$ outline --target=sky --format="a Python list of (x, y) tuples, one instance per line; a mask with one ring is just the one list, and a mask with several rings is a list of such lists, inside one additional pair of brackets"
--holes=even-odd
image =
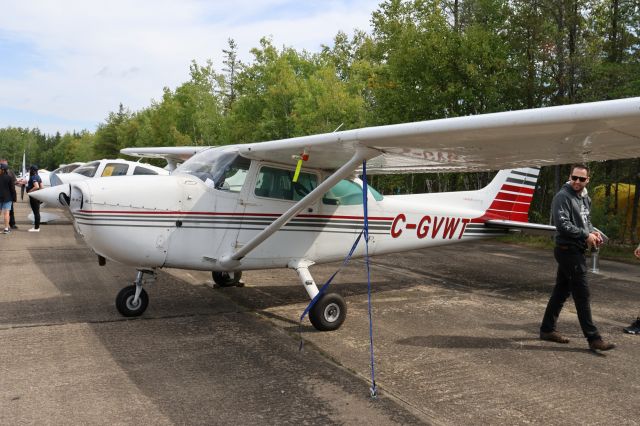
[(11, 127), (38, 128), (44, 133), (51, 134), (85, 130), (93, 132), (121, 103), (132, 112), (148, 107), (152, 100), (161, 100), (163, 87), (172, 89), (189, 80), (189, 66), (192, 60), (204, 65), (209, 58), (218, 72), (222, 71), (222, 50), (227, 48), (229, 37), (236, 41), (239, 59), (246, 63), (252, 59), (250, 49), (258, 47), (261, 37), (270, 37), (275, 47), (291, 47), (299, 51), (319, 52), (322, 45), (332, 46), (335, 35), (341, 30), (351, 36), (355, 29), (369, 32), (371, 14), (383, 0), (58, 0), (0, 0), (0, 128)]

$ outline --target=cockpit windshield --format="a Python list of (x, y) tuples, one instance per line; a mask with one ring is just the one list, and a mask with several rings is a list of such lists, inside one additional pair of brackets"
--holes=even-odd
[(242, 187), (245, 178), (250, 165), (250, 160), (240, 156), (236, 148), (214, 148), (206, 150), (195, 155), (177, 168), (173, 173), (176, 174), (189, 174), (200, 179), (207, 185), (215, 189), (239, 192)]
[(100, 161), (95, 161), (84, 165), (74, 170), (75, 173), (83, 175), (91, 178), (95, 176), (97, 170), (100, 165)]

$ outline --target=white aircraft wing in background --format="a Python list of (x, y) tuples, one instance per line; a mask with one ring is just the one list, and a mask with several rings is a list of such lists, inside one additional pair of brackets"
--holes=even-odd
[(160, 158), (167, 161), (167, 169), (172, 172), (177, 166), (179, 164), (185, 161), (195, 154), (205, 149), (211, 148), (208, 146), (185, 146), (183, 147), (159, 147), (147, 148), (143, 147), (135, 148), (126, 148), (121, 150), (120, 152), (125, 155), (143, 158)]

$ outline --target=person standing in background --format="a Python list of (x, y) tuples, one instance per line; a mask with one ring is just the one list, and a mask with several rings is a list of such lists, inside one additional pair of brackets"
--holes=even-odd
[[(9, 225), (10, 229), (18, 229), (17, 225), (16, 224), (14, 210), (14, 203), (17, 202), (17, 199), (14, 199), (11, 207), (9, 219)], [(11, 177), (14, 187), (17, 183), (17, 179), (15, 174), (11, 168), (7, 168), (7, 174)], [(8, 166), (8, 161), (5, 159), (0, 159), (0, 164), (4, 164)]]
[[(639, 335), (640, 333), (640, 314), (636, 319), (630, 326), (622, 328), (624, 332), (630, 334)], [(635, 254), (636, 258), (640, 259), (640, 244), (639, 244), (634, 251), (634, 256)]]
[(9, 212), (11, 209), (13, 202), (15, 202), (17, 198), (15, 189), (15, 185), (8, 173), (8, 168), (7, 164), (1, 163), (0, 166), (0, 211), (4, 224), (3, 234), (8, 234), (11, 232), (9, 228)]
[[(29, 177), (26, 188), (26, 192), (29, 193), (42, 189), (42, 181), (38, 173), (38, 167), (35, 165), (31, 165), (29, 171), (30, 176)], [(34, 215), (34, 227), (28, 230), (30, 232), (40, 232), (40, 204), (42, 203), (34, 198), (30, 197), (30, 205)]]

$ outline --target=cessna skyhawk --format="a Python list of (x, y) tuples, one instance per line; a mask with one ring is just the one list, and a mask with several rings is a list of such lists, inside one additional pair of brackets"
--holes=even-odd
[[(382, 195), (369, 187), (367, 194), (369, 233), (369, 254), (375, 255), (471, 241), (526, 228), (549, 228), (527, 222), (527, 212), (533, 196), (538, 169), (531, 167), (574, 162), (640, 157), (640, 97), (620, 100), (498, 113), (366, 128), (250, 144), (216, 147), (132, 148), (121, 151), (126, 154), (144, 156), (170, 156), (174, 161), (187, 160), (169, 176), (144, 176), (86, 180), (59, 186), (56, 195), (70, 209), (77, 230), (102, 261), (108, 259), (138, 267), (135, 283), (122, 289), (116, 299), (116, 307), (124, 316), (140, 316), (149, 304), (142, 277), (164, 267), (212, 271), (215, 282), (225, 286), (235, 283), (243, 270), (271, 268), (293, 268), (311, 299), (319, 293), (309, 268), (313, 264), (342, 260), (364, 226), (361, 172), (366, 161), (367, 174), (382, 173), (501, 170), (487, 187), (477, 191), (407, 195)], [(346, 303), (337, 293), (321, 294), (309, 313), (311, 322), (319, 330), (336, 330), (346, 318)], [(364, 256), (364, 247), (360, 243), (353, 256)]]

